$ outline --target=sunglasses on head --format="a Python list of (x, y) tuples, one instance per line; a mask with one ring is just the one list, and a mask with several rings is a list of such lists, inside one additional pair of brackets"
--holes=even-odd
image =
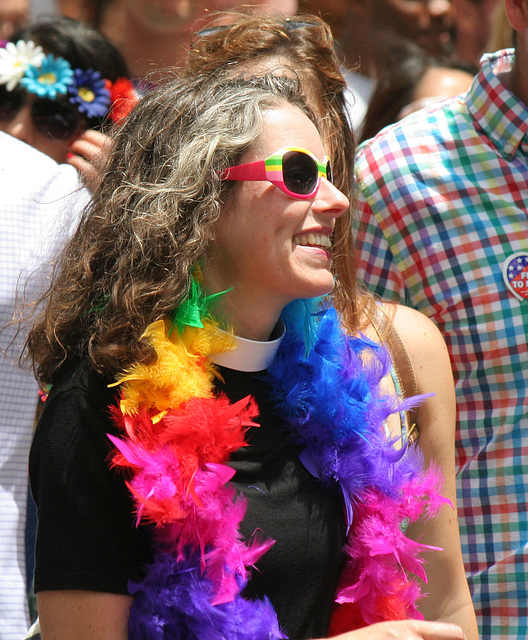
[(239, 165), (225, 169), (221, 174), (221, 179), (237, 181), (269, 181), (291, 197), (299, 200), (310, 199), (316, 195), (322, 176), (332, 183), (332, 175), (328, 155), (322, 163), (310, 152), (301, 148), (292, 147), (278, 151), (264, 160)]
[[(227, 31), (236, 25), (236, 23), (226, 23), (222, 24), (219, 24), (206, 27), (195, 33), (191, 42), (191, 49), (195, 47), (196, 42), (201, 39), (216, 35), (223, 32)], [(286, 17), (282, 23), (282, 25), (286, 31), (294, 31), (298, 29), (309, 28), (318, 28), (321, 26), (312, 22), (307, 19), (301, 20), (297, 20), (294, 18)]]
[[(60, 140), (65, 140), (73, 136), (79, 129), (81, 125), (81, 118), (76, 109), (59, 101), (36, 97), (33, 101), (30, 108), (30, 113), (33, 125), (40, 134)], [(23, 90), (8, 91), (1, 85), (0, 90), (0, 122), (8, 122), (13, 119), (26, 103), (27, 93)]]

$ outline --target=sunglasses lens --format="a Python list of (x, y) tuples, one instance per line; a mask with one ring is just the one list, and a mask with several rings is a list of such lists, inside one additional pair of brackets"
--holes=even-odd
[(21, 109), (24, 103), (24, 92), (15, 90), (9, 92), (4, 86), (0, 86), (0, 121), (10, 121)]
[(311, 193), (315, 190), (318, 180), (318, 169), (313, 159), (305, 153), (297, 151), (287, 151), (283, 157), (283, 180), (285, 185), (291, 192), (302, 195), (306, 195)]
[(330, 162), (328, 162), (326, 168), (326, 178), (329, 182), (333, 184), (333, 175), (331, 167)]
[(77, 113), (74, 109), (55, 101), (44, 99), (37, 99), (32, 106), (32, 118), (35, 126), (41, 135), (47, 135), (56, 139), (65, 140), (73, 136), (79, 127), (79, 118)]

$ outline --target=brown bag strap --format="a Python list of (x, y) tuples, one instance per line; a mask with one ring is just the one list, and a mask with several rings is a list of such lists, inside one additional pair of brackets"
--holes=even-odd
[(389, 342), (389, 347), (393, 357), (395, 369), (401, 385), (403, 394), (405, 398), (409, 398), (418, 394), (418, 389), (415, 376), (409, 356), (400, 336), (392, 324), (390, 325)]
[[(404, 398), (409, 398), (418, 394), (418, 389), (411, 361), (401, 338), (393, 325), (386, 316), (381, 305), (378, 305), (376, 315), (372, 320), (372, 324), (381, 342), (386, 342), (392, 357), (393, 366), (400, 386), (401, 392)], [(419, 429), (410, 411), (405, 411), (405, 428), (407, 433), (407, 437), (410, 443), (416, 442), (419, 435)], [(382, 333), (386, 336), (385, 340), (382, 339)]]

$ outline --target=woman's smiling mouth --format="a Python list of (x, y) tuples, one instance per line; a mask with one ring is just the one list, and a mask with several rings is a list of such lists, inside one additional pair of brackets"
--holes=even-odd
[(332, 244), (330, 237), (327, 234), (310, 232), (311, 233), (300, 235), (295, 236), (293, 240), (294, 245), (306, 246), (310, 247), (323, 248), (327, 249), (331, 248)]

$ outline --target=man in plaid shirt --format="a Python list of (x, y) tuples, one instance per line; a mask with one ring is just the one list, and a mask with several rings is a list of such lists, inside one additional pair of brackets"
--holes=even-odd
[(528, 108), (528, 0), (505, 0), (509, 18), (517, 36), (516, 50), (484, 56), (481, 69), (467, 95), (413, 115), (387, 129), (359, 149), (356, 168), (360, 219), (360, 267), (367, 287), (382, 296), (417, 308), (435, 321), (446, 339), (454, 369), (458, 406), (457, 453), (459, 521), (465, 562), (482, 638), (526, 638), (528, 634)]

